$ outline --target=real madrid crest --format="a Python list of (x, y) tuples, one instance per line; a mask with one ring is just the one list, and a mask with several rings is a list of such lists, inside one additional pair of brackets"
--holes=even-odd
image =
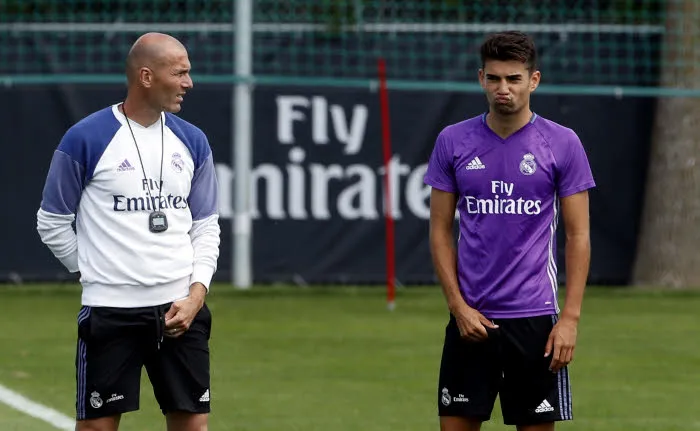
[(441, 401), (444, 406), (449, 406), (451, 402), (451, 397), (449, 393), (447, 388), (443, 388), (442, 390)]
[(96, 409), (101, 407), (103, 404), (103, 402), (98, 392), (93, 392), (91, 393), (90, 404), (91, 406)]
[(523, 156), (523, 160), (521, 162), (519, 166), (520, 172), (525, 175), (533, 175), (537, 168), (537, 165), (534, 159), (535, 159), (534, 154), (528, 153)]
[(184, 166), (184, 162), (181, 157), (182, 156), (178, 153), (176, 152), (172, 154), (172, 157), (171, 166), (175, 172), (180, 173), (183, 171)]

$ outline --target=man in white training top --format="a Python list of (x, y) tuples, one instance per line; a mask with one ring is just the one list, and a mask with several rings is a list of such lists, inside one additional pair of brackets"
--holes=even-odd
[(206, 431), (210, 404), (209, 341), (212, 317), (204, 301), (219, 257), (218, 191), (212, 154), (206, 135), (198, 128), (172, 114), (180, 111), (184, 94), (193, 87), (187, 51), (179, 41), (165, 34), (149, 33), (138, 38), (125, 61), (128, 89), (126, 100), (89, 115), (67, 130), (53, 155), (37, 217), (39, 237), (70, 272), (80, 272), (82, 307), (78, 313), (76, 431), (117, 431), (122, 413), (138, 410), (141, 370), (145, 366), (169, 431)]

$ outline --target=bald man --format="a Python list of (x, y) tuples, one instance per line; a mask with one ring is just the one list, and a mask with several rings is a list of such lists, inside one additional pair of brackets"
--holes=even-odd
[(140, 377), (144, 365), (169, 431), (206, 431), (210, 404), (209, 341), (212, 317), (205, 300), (219, 257), (218, 193), (212, 152), (205, 134), (197, 127), (177, 117), (184, 95), (193, 87), (187, 50), (179, 41), (165, 34), (149, 33), (138, 38), (128, 54), (126, 64), (128, 87), (126, 99), (87, 116), (67, 130), (53, 155), (37, 216), (37, 229), (42, 240), (69, 272), (79, 272), (82, 288), (81, 307), (77, 316), (78, 330), (76, 362), (76, 431), (117, 431), (122, 413), (139, 409)]

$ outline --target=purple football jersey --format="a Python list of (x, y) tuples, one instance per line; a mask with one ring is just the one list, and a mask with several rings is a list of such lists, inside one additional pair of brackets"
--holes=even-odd
[(484, 114), (447, 127), (439, 134), (423, 181), (431, 187), (458, 195), (459, 229), (457, 269), (461, 294), (469, 306), (476, 309), (489, 318), (517, 318), (559, 313), (557, 298), (556, 232), (558, 219), (559, 199), (596, 186), (585, 151), (575, 131), (533, 114), (531, 122), (504, 140), (489, 129)]

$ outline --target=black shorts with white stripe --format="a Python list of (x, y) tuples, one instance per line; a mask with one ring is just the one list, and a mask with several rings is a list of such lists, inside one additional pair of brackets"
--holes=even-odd
[(446, 330), (440, 370), (438, 392), (438, 411), (440, 416), (452, 416), (469, 417), (485, 421), (490, 419), (496, 399), (499, 395), (504, 422), (508, 425), (527, 425), (572, 419), (572, 402), (568, 366), (555, 373), (549, 371), (551, 356), (544, 358), (544, 351), (550, 332), (557, 320), (556, 314), (535, 317), (493, 320), (500, 328), (493, 330), (489, 329), (489, 338), (481, 342), (470, 342), (461, 338), (454, 316), (450, 316)]
[(170, 307), (169, 303), (158, 306), (137, 308), (82, 307), (78, 315), (78, 333), (76, 363), (77, 393), (76, 406), (76, 420), (84, 420), (117, 415), (139, 409), (140, 401), (142, 368), (146, 368), (156, 399), (164, 415), (171, 412), (210, 413), (210, 372), (209, 341), (211, 330), (211, 313), (206, 304), (198, 312), (188, 330), (177, 338), (164, 337), (164, 316)]

